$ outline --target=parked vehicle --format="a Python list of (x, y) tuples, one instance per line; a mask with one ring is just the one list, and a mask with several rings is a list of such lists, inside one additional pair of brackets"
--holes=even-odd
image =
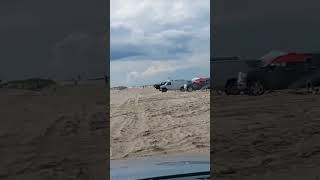
[[(247, 72), (259, 66), (260, 60), (256, 59), (245, 59), (236, 58), (238, 59), (233, 58), (229, 59), (225, 58), (221, 58), (217, 59), (218, 58), (212, 58), (210, 62), (210, 66), (211, 72), (212, 74), (210, 78), (212, 78), (212, 87), (210, 87), (214, 90), (226, 91), (230, 90), (230, 88), (236, 87), (238, 74), (240, 72)], [(228, 94), (233, 94), (232, 91), (230, 92), (225, 92)]]
[(193, 85), (193, 82), (191, 81), (187, 81), (187, 84), (184, 85), (184, 91), (186, 91), (190, 92), (196, 89), (194, 87)]
[(196, 79), (193, 79), (192, 87), (192, 91), (193, 90), (209, 89), (210, 87), (210, 78), (200, 78)]
[(161, 82), (160, 84), (156, 84), (152, 85), (157, 89), (160, 89), (160, 86), (165, 84), (167, 82)]
[(233, 81), (233, 84), (226, 87), (226, 94), (238, 94), (242, 91), (250, 95), (262, 95), (267, 90), (291, 89), (295, 89), (310, 86), (320, 86), (320, 54), (300, 53), (288, 53), (279, 56), (267, 62), (263, 62), (261, 66), (257, 68), (246, 73), (240, 72), (236, 81)]
[(189, 84), (190, 82), (191, 81), (183, 80), (171, 80), (165, 83), (165, 84), (160, 86), (160, 91), (165, 92), (169, 90), (179, 90), (183, 91), (184, 90), (184, 86), (185, 84)]

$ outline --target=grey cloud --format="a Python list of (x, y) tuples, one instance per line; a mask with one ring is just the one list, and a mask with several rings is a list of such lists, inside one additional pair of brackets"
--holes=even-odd
[(209, 69), (209, 37), (210, 33), (209, 24), (209, 0), (195, 1), (191, 0), (173, 1), (169, 0), (153, 1), (127, 0), (112, 0), (111, 15), (111, 82), (113, 85), (118, 84), (126, 85), (141, 84), (155, 82), (166, 77), (169, 73), (177, 75), (183, 72), (177, 70), (193, 67), (203, 66)]
[(192, 52), (188, 46), (188, 41), (189, 43), (194, 36), (190, 33), (179, 30), (172, 29), (158, 32), (147, 33), (137, 36), (135, 40), (131, 40), (130, 37), (132, 32), (125, 30), (114, 32), (117, 30), (111, 30), (111, 35), (113, 40), (111, 42), (111, 60), (117, 60), (133, 56), (140, 56), (145, 59), (149, 58), (153, 60), (157, 59), (161, 59), (170, 58), (176, 57), (182, 54), (188, 53)]

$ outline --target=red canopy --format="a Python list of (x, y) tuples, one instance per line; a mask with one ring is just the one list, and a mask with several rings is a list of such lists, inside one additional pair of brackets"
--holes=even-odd
[(292, 62), (303, 62), (307, 60), (307, 59), (313, 57), (308, 54), (301, 54), (291, 53), (286, 55), (280, 56), (271, 61), (271, 64), (278, 64)]
[(201, 83), (206, 81), (210, 78), (194, 78), (192, 81), (195, 83)]

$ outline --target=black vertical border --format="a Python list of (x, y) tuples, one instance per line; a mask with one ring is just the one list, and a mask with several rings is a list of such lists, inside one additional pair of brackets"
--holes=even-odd
[(213, 73), (212, 69), (213, 49), (213, 38), (214, 34), (213, 21), (213, 6), (214, 0), (210, 0), (210, 88), (210, 124), (209, 122), (210, 128), (210, 164), (211, 180), (213, 177), (214, 162), (213, 155), (213, 145), (214, 147), (213, 138), (214, 118), (213, 110), (214, 106), (213, 97), (214, 94), (213, 89)]
[(106, 111), (106, 119), (107, 123), (106, 134), (107, 139), (106, 142), (106, 153), (107, 161), (106, 165), (107, 169), (106, 168), (107, 174), (107, 179), (110, 179), (110, 0), (105, 0), (106, 4), (106, 24), (105, 28), (106, 34), (105, 38), (106, 38), (105, 44), (106, 56), (106, 63), (107, 67), (106, 78), (107, 85), (106, 83), (106, 102), (107, 106)]

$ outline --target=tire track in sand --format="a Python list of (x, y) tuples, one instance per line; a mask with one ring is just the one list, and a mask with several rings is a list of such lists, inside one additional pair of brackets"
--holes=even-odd
[(125, 112), (126, 117), (116, 123), (113, 123), (112, 130), (113, 131), (117, 131), (119, 136), (112, 138), (111, 139), (115, 146), (119, 146), (120, 151), (118, 152), (111, 152), (115, 157), (119, 156), (116, 154), (121, 154), (121, 157), (127, 157), (132, 151), (136, 151), (131, 147), (135, 147), (135, 144), (138, 139), (137, 140), (138, 131), (141, 129), (147, 129), (145, 128), (140, 128), (146, 125), (146, 121), (143, 109), (139, 102), (141, 96), (137, 94), (134, 98), (130, 98), (127, 100), (116, 109), (114, 113), (118, 113), (120, 110), (120, 114)]

